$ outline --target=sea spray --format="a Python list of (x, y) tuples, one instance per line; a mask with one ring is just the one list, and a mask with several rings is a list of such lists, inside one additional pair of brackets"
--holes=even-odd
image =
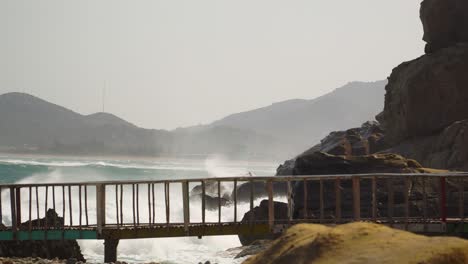
[[(47, 183), (70, 182), (106, 181), (115, 180), (151, 180), (212, 177), (221, 176), (242, 176), (250, 172), (261, 175), (273, 175), (275, 163), (255, 162), (232, 162), (220, 156), (214, 156), (203, 161), (185, 160), (150, 161), (114, 160), (83, 160), (44, 158), (37, 159), (31, 158), (14, 159), (8, 158), (0, 158), (0, 175), (9, 175), (7, 170), (1, 171), (8, 166), (10, 171), (16, 168), (29, 167), (11, 183)], [(242, 260), (233, 261), (232, 256), (226, 256), (226, 249), (240, 246), (237, 236), (222, 236), (218, 237), (204, 237), (200, 239), (192, 237), (127, 240), (121, 240), (118, 249), (119, 260), (130, 262), (140, 262), (163, 261), (170, 263), (197, 263), (209, 260), (213, 263), (236, 263)], [(170, 188), (170, 219), (172, 223), (183, 222), (181, 183), (173, 183)], [(103, 241), (90, 240), (79, 241), (86, 258), (91, 262), (103, 262)], [(164, 224), (166, 220), (164, 196), (164, 188), (162, 184), (155, 184), (155, 222)], [(115, 191), (113, 185), (106, 188), (106, 223), (115, 223), (117, 214), (116, 210)], [(147, 185), (141, 183), (139, 187), (140, 201), (140, 222), (148, 222), (150, 218), (149, 210), (153, 206), (151, 201), (148, 209), (147, 194)], [(72, 220), (70, 217), (68, 204), (66, 207), (65, 218), (66, 225), (71, 222), (75, 224), (79, 223), (79, 212), (78, 187), (72, 187)], [(133, 223), (131, 185), (126, 185), (124, 189), (123, 206), (124, 222)], [(41, 186), (38, 190), (39, 211), (36, 207), (36, 198), (34, 189), (31, 199), (34, 205), (32, 209), (32, 218), (45, 217), (45, 188)], [(195, 222), (201, 222), (202, 213), (200, 199), (190, 199), (190, 221)], [(28, 190), (24, 189), (21, 193), (22, 201), (22, 221), (28, 220)], [(221, 221), (233, 221), (234, 211), (233, 205), (221, 208)], [(89, 202), (88, 207), (88, 216), (89, 224), (96, 224), (95, 202)], [(206, 211), (206, 222), (218, 222), (218, 210)], [(68, 189), (62, 190), (60, 186), (55, 188), (56, 201), (63, 201), (63, 190), (68, 203)], [(249, 204), (242, 203), (238, 205), (238, 221), (249, 209)], [(2, 193), (4, 213), (9, 207), (8, 200), (9, 192), (5, 189)], [(88, 201), (95, 201), (95, 189), (90, 187), (87, 191)], [(51, 195), (52, 191), (49, 187), (47, 207), (51, 208), (53, 203)], [(56, 210), (61, 216), (63, 210), (62, 203), (57, 202)], [(232, 191), (232, 183), (223, 183), (228, 193)], [(12, 223), (8, 214), (3, 218), (6, 225)], [(191, 190), (198, 183), (190, 183)], [(261, 198), (254, 201), (257, 206)], [(85, 221), (83, 213), (81, 222)]]

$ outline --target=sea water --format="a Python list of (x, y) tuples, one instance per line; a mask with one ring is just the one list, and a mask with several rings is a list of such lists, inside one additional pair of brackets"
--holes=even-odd
[[(152, 180), (242, 176), (250, 174), (261, 176), (269, 176), (274, 175), (278, 162), (233, 161), (219, 156), (212, 156), (203, 160), (189, 159), (130, 159), (51, 157), (28, 157), (22, 156), (0, 155), (0, 183), (49, 183), (124, 180)], [(133, 263), (151, 262), (166, 263), (203, 263), (208, 260), (212, 263), (241, 263), (245, 258), (233, 259), (238, 251), (227, 250), (241, 246), (237, 236), (213, 236), (200, 239), (192, 237), (127, 240), (121, 240), (118, 247), (118, 260)], [(86, 259), (92, 263), (99, 263), (103, 261), (103, 241), (95, 240), (80, 240), (79, 244)], [(171, 222), (181, 222), (183, 215), (180, 188), (174, 185), (171, 189)], [(156, 212), (164, 211), (163, 189), (156, 187)], [(191, 221), (199, 221), (201, 217), (200, 205), (191, 203)], [(222, 207), (222, 221), (233, 221), (233, 207)], [(207, 221), (218, 221), (218, 211), (207, 211), (206, 216)], [(238, 209), (240, 217), (249, 209), (249, 204), (239, 204)], [(164, 222), (164, 214), (157, 214), (156, 221)], [(90, 213), (90, 219), (95, 219), (94, 210), (91, 204)], [(109, 198), (115, 196), (112, 190), (107, 190)], [(132, 215), (125, 215), (125, 220), (130, 223)], [(9, 218), (4, 216), (4, 222), (8, 225)], [(149, 214), (142, 208), (141, 215)], [(107, 215), (107, 219), (112, 221), (112, 215)], [(129, 204), (125, 204), (124, 208), (131, 208)], [(258, 198), (256, 205), (262, 200)], [(2, 196), (8, 195), (5, 191)]]

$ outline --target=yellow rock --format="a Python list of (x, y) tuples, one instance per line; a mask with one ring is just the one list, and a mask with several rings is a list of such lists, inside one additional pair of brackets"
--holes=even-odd
[(332, 227), (327, 227), (322, 225), (308, 224), (300, 224), (292, 227), (282, 236), (273, 242), (271, 246), (263, 252), (246, 260), (244, 264), (294, 264), (355, 263), (374, 263), (443, 264), (455, 264), (468, 263), (468, 240), (452, 237), (428, 237), (390, 228), (382, 225), (367, 223), (353, 223)]

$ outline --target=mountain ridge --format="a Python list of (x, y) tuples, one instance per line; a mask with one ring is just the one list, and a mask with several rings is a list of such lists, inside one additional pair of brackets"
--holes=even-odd
[[(385, 81), (367, 83), (361, 82), (353, 82), (322, 96), (312, 99), (292, 99), (274, 103), (268, 106), (229, 115), (208, 125), (202, 125), (170, 130), (141, 128), (128, 121), (109, 113), (100, 112), (84, 115), (29, 94), (14, 92), (0, 95), (0, 152), (21, 152), (92, 155), (142, 155), (146, 156), (179, 155), (200, 155), (221, 154), (246, 157), (271, 156), (281, 159), (315, 144), (322, 135), (334, 129), (340, 129), (339, 122), (344, 126), (351, 124), (357, 125), (378, 113), (383, 103), (373, 102), (377, 94), (383, 93)], [(352, 103), (355, 98), (358, 102)]]

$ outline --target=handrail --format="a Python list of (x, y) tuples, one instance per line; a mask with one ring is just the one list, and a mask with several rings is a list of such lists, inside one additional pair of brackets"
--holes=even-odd
[[(191, 227), (202, 225), (218, 225), (220, 229), (225, 224), (247, 224), (252, 230), (259, 224), (267, 225), (272, 233), (276, 223), (289, 224), (298, 222), (337, 223), (362, 220), (381, 221), (392, 224), (404, 221), (406, 230), (413, 219), (419, 219), (424, 225), (424, 231), (428, 230), (428, 223), (435, 219), (443, 224), (455, 220), (465, 223), (465, 192), (468, 181), (468, 172), (445, 172), (436, 174), (426, 173), (382, 173), (331, 175), (253, 176), (152, 180), (107, 181), (85, 182), (18, 184), (0, 184), (0, 191), (10, 192), (2, 199), (11, 205), (5, 209), (0, 200), (0, 219), (12, 219), (11, 225), (6, 228), (14, 233), (23, 231), (46, 230), (54, 230), (58, 228), (56, 224), (49, 222), (47, 217), (38, 220), (40, 215), (46, 216), (50, 206), (63, 220), (63, 224), (59, 229), (95, 230), (99, 238), (105, 236), (106, 230), (113, 229), (144, 228), (149, 229), (164, 226), (168, 228), (181, 225), (186, 235), (190, 235)], [(234, 190), (231, 200), (234, 218), (223, 222), (221, 210), (227, 211), (222, 204), (223, 194), (220, 189), (225, 182), (234, 185)], [(267, 215), (255, 215), (259, 197), (266, 201)], [(241, 220), (237, 217), (242, 213), (238, 205), (245, 202), (243, 209), (250, 208), (250, 216)], [(172, 220), (171, 216), (174, 206), (181, 207), (182, 216), (176, 220)], [(216, 219), (207, 219), (208, 201), (217, 213)], [(281, 206), (288, 206), (286, 211), (276, 205), (278, 196), (286, 197), (287, 201)], [(190, 210), (200, 210), (201, 220), (194, 220)], [(194, 183), (201, 189), (198, 197), (191, 196)], [(410, 193), (416, 184), (420, 184), (417, 196)], [(243, 188), (243, 197), (237, 192), (244, 183), (250, 185)], [(415, 216), (414, 204), (418, 204), (419, 210)], [(199, 199), (200, 204), (193, 203), (191, 199)], [(171, 201), (176, 195), (179, 203)], [(27, 226), (22, 220), (28, 219)], [(208, 191), (212, 196), (206, 198)]]
[(223, 177), (201, 178), (174, 179), (158, 180), (133, 180), (111, 181), (72, 182), (54, 183), (33, 183), (11, 184), (0, 184), (0, 188), (17, 187), (22, 187), (69, 186), (86, 186), (84, 185), (93, 186), (101, 184), (104, 185), (129, 184), (147, 184), (178, 183), (189, 182), (189, 183), (205, 181), (216, 181), (227, 182), (236, 180), (240, 182), (245, 181), (264, 181), (268, 180), (281, 181), (298, 181), (306, 179), (312, 181), (326, 180), (334, 178), (349, 179), (355, 177), (366, 179), (370, 179), (374, 177), (384, 178), (389, 177), (403, 177), (407, 176), (430, 177), (468, 177), (468, 172), (444, 172), (442, 173), (378, 173), (356, 174), (341, 174), (319, 175), (309, 175), (265, 176), (235, 176)]

